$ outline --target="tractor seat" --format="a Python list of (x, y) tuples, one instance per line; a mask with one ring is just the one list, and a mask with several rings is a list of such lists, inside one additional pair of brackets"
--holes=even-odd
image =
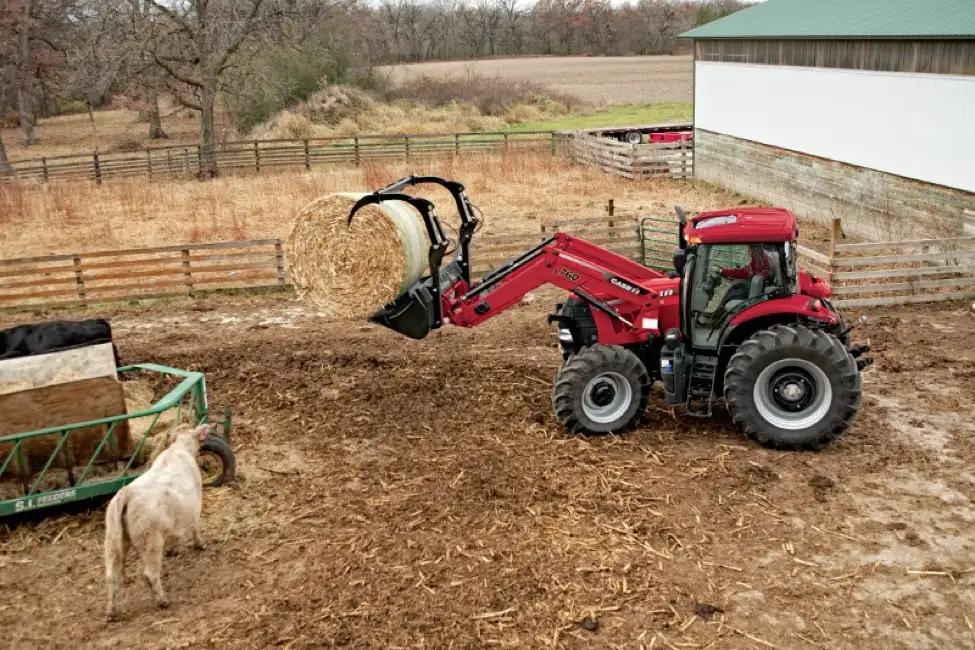
[(729, 300), (725, 305), (725, 310), (730, 312), (736, 309), (738, 305), (739, 305), (747, 300), (751, 301), (758, 297), (762, 294), (764, 286), (764, 278), (760, 275), (754, 275), (749, 282), (749, 291), (746, 299), (737, 299)]

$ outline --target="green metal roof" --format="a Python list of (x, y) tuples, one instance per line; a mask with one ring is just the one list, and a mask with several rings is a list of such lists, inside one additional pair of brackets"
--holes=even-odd
[(706, 39), (731, 38), (788, 39), (792, 38), (847, 39), (910, 38), (975, 38), (975, 0), (766, 0), (735, 13), (680, 34), (680, 38)]

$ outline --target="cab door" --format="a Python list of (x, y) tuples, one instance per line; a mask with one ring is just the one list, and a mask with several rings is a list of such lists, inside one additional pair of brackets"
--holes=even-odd
[(745, 244), (719, 244), (697, 246), (695, 265), (687, 270), (683, 279), (682, 299), (686, 301), (686, 336), (695, 350), (716, 353), (721, 343), (725, 329), (733, 317), (755, 303), (779, 293), (783, 286), (780, 245), (761, 245), (761, 253), (768, 270), (765, 274), (755, 271), (752, 246)]

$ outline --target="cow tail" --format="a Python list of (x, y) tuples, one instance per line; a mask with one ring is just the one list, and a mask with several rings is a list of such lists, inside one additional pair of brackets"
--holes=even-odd
[(128, 535), (125, 525), (125, 513), (130, 492), (123, 487), (112, 499), (109, 504), (106, 513), (105, 555), (107, 560), (113, 557), (122, 558), (125, 552), (125, 539)]

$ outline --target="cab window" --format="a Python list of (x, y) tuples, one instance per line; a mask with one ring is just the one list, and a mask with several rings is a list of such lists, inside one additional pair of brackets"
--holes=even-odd
[(766, 297), (778, 294), (789, 285), (783, 273), (783, 245), (741, 244), (726, 245), (704, 245), (698, 247), (696, 264), (693, 273), (691, 292), (690, 326), (692, 342), (695, 347), (716, 349), (723, 328), (735, 314)]

